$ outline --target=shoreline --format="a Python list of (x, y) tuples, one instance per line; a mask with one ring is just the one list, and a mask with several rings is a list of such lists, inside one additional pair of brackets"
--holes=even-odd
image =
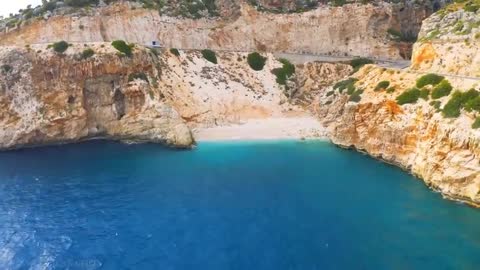
[(326, 130), (319, 121), (312, 117), (306, 116), (300, 117), (282, 117), (259, 119), (250, 119), (238, 124), (234, 124), (207, 128), (197, 128), (192, 130), (195, 141), (200, 142), (242, 141), (257, 141), (280, 140), (316, 140), (320, 139), (327, 140)]

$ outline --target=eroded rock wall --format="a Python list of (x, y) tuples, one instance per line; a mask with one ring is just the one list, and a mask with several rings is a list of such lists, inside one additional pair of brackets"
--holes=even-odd
[[(342, 93), (332, 88), (324, 89), (318, 98), (315, 110), (318, 116), (328, 128), (329, 136), (333, 143), (345, 147), (351, 147), (367, 153), (372, 156), (401, 167), (421, 178), (430, 186), (451, 198), (462, 200), (480, 206), (480, 130), (471, 128), (475, 118), (475, 113), (462, 112), (459, 118), (445, 118), (440, 110), (430, 104), (431, 100), (420, 99), (414, 104), (399, 105), (395, 99), (406, 90), (415, 86), (415, 82), (419, 75), (415, 72), (391, 70), (368, 65), (353, 76), (359, 80), (354, 85), (357, 90), (362, 88), (361, 101), (354, 102), (346, 90)], [(448, 78), (456, 89), (469, 89), (477, 84), (476, 80)], [(375, 89), (380, 81), (388, 81), (393, 90)], [(437, 100), (441, 109), (450, 98), (446, 96)]]
[[(217, 52), (218, 65), (206, 60), (199, 51), (181, 51), (176, 55), (168, 50), (154, 50), (139, 46), (135, 48), (132, 57), (123, 56), (108, 43), (73, 44), (63, 53), (57, 53), (45, 45), (33, 45), (29, 47), (0, 47), (0, 149), (70, 142), (95, 138), (122, 140), (159, 142), (180, 147), (187, 147), (194, 143), (190, 129), (236, 124), (252, 119), (309, 115), (306, 103), (294, 105), (285, 87), (278, 84), (272, 70), (281, 67), (281, 63), (270, 54), (264, 54), (267, 60), (262, 71), (254, 71), (247, 62), (247, 53)], [(308, 84), (305, 70), (313, 69), (322, 71), (315, 78), (323, 78), (314, 91), (321, 89), (339, 78), (335, 71), (342, 71), (344, 76), (351, 69), (345, 64), (313, 63), (297, 68), (298, 80)], [(94, 55), (90, 57), (81, 56), (88, 49), (94, 50)], [(310, 95), (305, 92), (296, 92), (296, 96)]]
[(181, 49), (199, 49), (208, 48), (216, 50), (286, 52), (320, 54), (345, 55), (397, 59), (401, 58), (398, 44), (387, 37), (387, 30), (392, 27), (401, 28), (402, 20), (398, 15), (399, 10), (388, 3), (380, 3), (376, 5), (351, 4), (340, 7), (323, 6), (303, 13), (279, 14), (258, 11), (252, 6), (245, 4), (239, 4), (239, 15), (228, 17), (192, 19), (162, 16), (157, 11), (140, 8), (127, 3), (121, 3), (101, 8), (97, 8), (79, 14), (55, 16), (47, 20), (40, 19), (31, 21), (15, 30), (0, 35), (0, 45), (23, 45), (41, 43), (50, 43), (62, 40), (70, 42), (101, 42), (119, 39), (141, 44), (149, 44), (155, 40), (167, 47), (173, 47)]
[(419, 40), (415, 45), (412, 60), (412, 69), (423, 72), (431, 72), (476, 77), (480, 77), (480, 17), (478, 12), (466, 12), (460, 4), (455, 4), (433, 15), (424, 21), (419, 36)]

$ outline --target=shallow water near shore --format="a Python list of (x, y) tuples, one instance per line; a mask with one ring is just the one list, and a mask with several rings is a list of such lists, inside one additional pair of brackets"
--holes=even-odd
[(77, 144), (0, 153), (0, 269), (291, 269), (477, 269), (480, 264), (480, 210), (442, 199), (440, 195), (429, 190), (422, 182), (399, 169), (355, 152), (338, 148), (324, 141), (227, 142), (201, 143), (193, 151), (178, 151), (151, 144), (135, 145), (96, 141)]

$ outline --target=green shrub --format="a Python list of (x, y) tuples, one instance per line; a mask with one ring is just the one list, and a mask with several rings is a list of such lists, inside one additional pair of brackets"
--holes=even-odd
[(87, 49), (86, 49), (82, 52), (81, 57), (82, 59), (86, 59), (92, 57), (95, 53), (93, 49), (89, 48)]
[(66, 0), (64, 1), (66, 5), (74, 7), (84, 7), (88, 5), (94, 4), (98, 4), (98, 0)]
[(349, 96), (349, 101), (356, 102), (356, 103), (360, 101), (361, 99), (361, 94), (363, 93), (363, 89), (359, 89), (357, 90), (351, 94), (350, 98)]
[(451, 93), (452, 87), (448, 80), (444, 79), (437, 85), (434, 88), (431, 95), (433, 99), (437, 99), (442, 97), (447, 96)]
[(395, 92), (395, 87), (392, 86), (392, 87), (387, 88), (386, 91), (387, 93), (391, 93)]
[(356, 90), (355, 86), (353, 85), (355, 84), (349, 84), (347, 87), (347, 93), (348, 95), (352, 95)]
[(476, 13), (480, 8), (480, 1), (479, 3), (469, 2), (465, 4), (464, 9), (467, 12), (471, 12)]
[(462, 93), (458, 91), (456, 91), (451, 98), (444, 107), (442, 111), (444, 116), (444, 117), (451, 118), (455, 118), (459, 116), (460, 115), (460, 111), (462, 107)]
[(437, 100), (433, 100), (435, 101), (431, 101), (429, 104), (434, 107), (437, 111), (441, 109), (440, 108), (441, 102)]
[(461, 112), (461, 110), (467, 103), (471, 103), (471, 101), (479, 96), (479, 92), (474, 89), (471, 89), (466, 92), (463, 93), (458, 91), (454, 92), (451, 99), (449, 100), (442, 110), (444, 117), (451, 118), (455, 118), (459, 116)]
[(345, 89), (354, 88), (354, 84), (359, 80), (355, 78), (349, 78), (344, 80), (343, 80), (336, 83), (333, 88), (335, 89), (333, 90), (339, 90), (340, 93), (342, 93)]
[(217, 58), (215, 52), (211, 50), (206, 49), (201, 51), (203, 57), (208, 61), (212, 63), (217, 64)]
[(373, 60), (366, 58), (357, 58), (350, 61), (350, 65), (353, 67), (354, 71), (358, 71), (360, 68), (367, 64), (373, 64), (374, 62)]
[(331, 91), (327, 92), (326, 96), (328, 96), (326, 97), (330, 96), (334, 94), (334, 91)]
[(130, 44), (130, 45), (125, 42), (126, 41), (120, 40), (116, 40), (111, 43), (111, 44), (113, 47), (123, 54), (129, 57), (133, 56), (132, 55), (132, 50), (134, 46), (135, 45)]
[(176, 57), (180, 56), (180, 54), (179, 50), (175, 48), (171, 48), (170, 50), (170, 54), (171, 53), (176, 56), (178, 56)]
[(476, 129), (480, 128), (480, 117), (477, 117), (472, 125), (473, 130), (474, 129)]
[(404, 92), (396, 98), (397, 102), (397, 104), (401, 105), (405, 104), (416, 103), (421, 94), (419, 89), (415, 88), (413, 88)]
[(420, 92), (420, 98), (425, 99), (423, 100), (428, 100), (429, 98), (430, 92), (429, 90), (424, 88), (425, 89), (421, 89)]
[(142, 72), (137, 72), (139, 73), (133, 73), (129, 75), (128, 80), (130, 82), (131, 82), (138, 79), (141, 80), (148, 82), (148, 78), (146, 74)]
[(13, 69), (13, 67), (9, 65), (5, 64), (1, 66), (1, 70), (3, 74), (5, 74), (11, 72)]
[(382, 81), (378, 83), (374, 90), (375, 91), (385, 90), (390, 86), (390, 82), (388, 81)]
[(345, 5), (347, 3), (346, 0), (334, 0), (332, 1), (333, 5), (333, 6), (338, 7)]
[(247, 61), (249, 65), (253, 70), (257, 71), (261, 71), (265, 65), (267, 58), (262, 56), (257, 52), (253, 52), (255, 53), (250, 53), (247, 58)]
[(272, 73), (277, 76), (276, 82), (281, 85), (286, 85), (288, 78), (292, 76), (295, 72), (295, 66), (286, 59), (281, 59), (279, 60), (282, 64), (282, 68), (277, 68), (272, 70)]
[(61, 41), (53, 44), (51, 46), (55, 52), (59, 53), (63, 53), (67, 50), (70, 45), (66, 42), (65, 41)]
[(464, 109), (470, 112), (472, 111), (476, 111), (480, 112), (480, 97), (476, 97), (466, 102), (464, 107), (466, 108)]
[(430, 85), (434, 86), (440, 83), (444, 78), (445, 77), (435, 74), (432, 73), (424, 75), (417, 80), (416, 85), (417, 88), (422, 88), (425, 86)]

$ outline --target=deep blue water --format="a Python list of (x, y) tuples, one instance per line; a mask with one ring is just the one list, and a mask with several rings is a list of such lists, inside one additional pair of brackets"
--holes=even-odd
[(177, 151), (154, 145), (125, 145), (117, 143), (95, 142), (0, 153), (0, 269), (270, 269), (274, 270), (289, 269), (302, 270), (327, 269), (480, 269), (480, 211), (442, 198), (426, 188), (422, 182), (400, 170), (355, 152), (337, 148), (325, 142), (289, 142), (246, 143), (203, 143), (193, 151)]

